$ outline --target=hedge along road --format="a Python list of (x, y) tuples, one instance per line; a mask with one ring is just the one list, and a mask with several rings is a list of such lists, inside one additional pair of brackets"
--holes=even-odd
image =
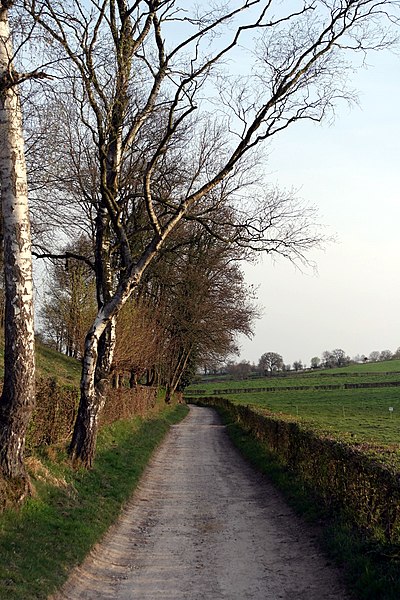
[(263, 476), (253, 470), (232, 445), (216, 413), (209, 408), (191, 407), (189, 415), (179, 424), (173, 427), (163, 443), (156, 452), (137, 490), (116, 524), (81, 566), (75, 570), (61, 591), (53, 598), (57, 600), (113, 599), (122, 600), (246, 600), (334, 600), (345, 600), (349, 598), (341, 581), (339, 572), (329, 565), (317, 546), (313, 534), (285, 503), (282, 497)]

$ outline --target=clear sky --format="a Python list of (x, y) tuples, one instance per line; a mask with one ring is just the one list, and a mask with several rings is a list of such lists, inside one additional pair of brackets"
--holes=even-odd
[(400, 95), (400, 57), (386, 51), (368, 56), (369, 69), (358, 69), (351, 81), (359, 93), (359, 105), (349, 109), (346, 104), (339, 105), (334, 123), (319, 125), (309, 122), (298, 123), (274, 139), (266, 169), (271, 181), (283, 188), (298, 188), (300, 196), (319, 208), (319, 221), (325, 225), (327, 234), (336, 236), (337, 242), (327, 245), (324, 251), (315, 251), (308, 257), (317, 262), (318, 274), (310, 270), (302, 273), (283, 260), (274, 263), (267, 256), (255, 267), (245, 267), (247, 281), (258, 286), (259, 303), (263, 306), (263, 316), (256, 324), (253, 340), (240, 339), (241, 358), (255, 363), (264, 352), (273, 351), (280, 353), (288, 365), (299, 359), (309, 365), (311, 357), (320, 356), (324, 350), (342, 348), (352, 357), (358, 354), (368, 354), (374, 350), (396, 350), (400, 345), (400, 115), (398, 108)]

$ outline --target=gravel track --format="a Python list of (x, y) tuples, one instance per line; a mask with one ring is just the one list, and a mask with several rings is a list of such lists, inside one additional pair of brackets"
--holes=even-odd
[(54, 600), (162, 600), (349, 600), (338, 573), (319, 551), (313, 532), (287, 506), (281, 496), (264, 477), (253, 470), (232, 445), (216, 413), (208, 408), (191, 407), (189, 415), (179, 424), (174, 426), (155, 454), (138, 488), (117, 522), (79, 568), (74, 570), (69, 580)]

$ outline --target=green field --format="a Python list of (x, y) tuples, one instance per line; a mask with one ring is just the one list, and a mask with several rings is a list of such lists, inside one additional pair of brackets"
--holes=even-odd
[[(345, 437), (357, 442), (371, 442), (389, 444), (400, 444), (400, 388), (384, 388), (382, 389), (363, 389), (332, 391), (301, 391), (248, 394), (229, 396), (230, 400), (239, 403), (256, 405), (274, 412), (298, 417), (303, 421), (312, 422), (327, 431), (335, 433), (345, 434)], [(393, 412), (389, 412), (389, 407), (394, 408)]]
[[(353, 442), (369, 442), (387, 445), (400, 444), (400, 387), (389, 387), (365, 389), (344, 389), (344, 383), (362, 383), (400, 381), (400, 375), (394, 371), (400, 371), (400, 360), (379, 363), (351, 366), (341, 369), (287, 375), (283, 377), (271, 377), (239, 381), (207, 382), (203, 381), (191, 386), (187, 390), (195, 395), (196, 390), (204, 390), (206, 395), (213, 395), (214, 390), (241, 390), (268, 387), (278, 388), (276, 391), (266, 392), (237, 393), (226, 395), (232, 402), (243, 404), (255, 405), (278, 414), (291, 415), (318, 428)], [(340, 385), (340, 389), (328, 390), (315, 389), (301, 390), (281, 390), (279, 387), (330, 385)]]
[(82, 367), (81, 363), (78, 359), (71, 358), (41, 344), (36, 344), (36, 361), (37, 375), (44, 377), (55, 377), (59, 384), (76, 385), (74, 386), (79, 387), (80, 376)]

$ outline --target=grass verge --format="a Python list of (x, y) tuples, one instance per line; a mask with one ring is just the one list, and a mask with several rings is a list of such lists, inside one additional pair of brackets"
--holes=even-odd
[(157, 414), (145, 419), (136, 418), (129, 421), (120, 421), (102, 429), (99, 435), (96, 460), (92, 471), (73, 470), (62, 451), (53, 451), (51, 456), (33, 457), (30, 462), (30, 468), (37, 493), (18, 511), (10, 510), (0, 516), (0, 600), (38, 600), (46, 598), (63, 584), (72, 568), (81, 562), (91, 548), (103, 535), (116, 518), (136, 486), (154, 450), (166, 434), (171, 424), (178, 422), (187, 414), (187, 407), (183, 405), (167, 407)]
[(320, 541), (328, 555), (342, 568), (350, 591), (360, 600), (398, 600), (400, 596), (400, 548), (381, 545), (368, 539), (349, 525), (342, 514), (326, 514), (309, 488), (289, 471), (258, 441), (248, 432), (235, 423), (229, 422), (229, 416), (220, 410), (221, 415), (227, 426), (229, 435), (244, 456), (262, 472), (266, 474), (283, 493), (291, 506), (308, 521), (318, 525), (321, 532)]

